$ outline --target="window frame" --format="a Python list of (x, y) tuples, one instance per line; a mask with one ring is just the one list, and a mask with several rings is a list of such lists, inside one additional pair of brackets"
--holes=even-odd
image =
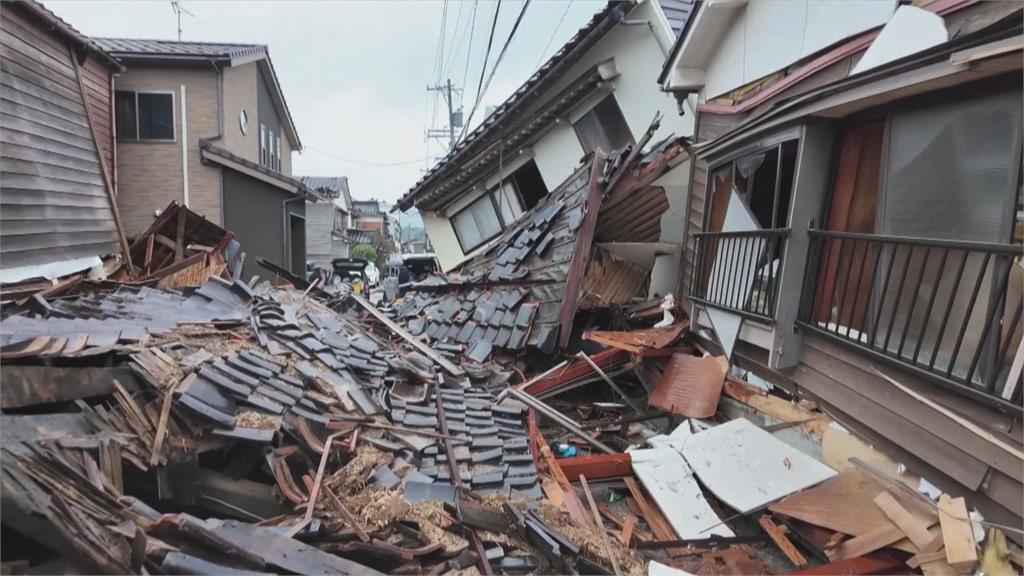
[(265, 166), (266, 164), (266, 154), (267, 156), (266, 140), (267, 132), (266, 125), (260, 122), (260, 137), (259, 164)]
[[(116, 90), (114, 95), (115, 105), (114, 129), (115, 139), (119, 142), (166, 143), (176, 143), (178, 139), (176, 97), (176, 92), (172, 91), (156, 90), (143, 90), (125, 89), (123, 90)], [(172, 132), (171, 138), (140, 138), (140, 128), (139, 103), (138, 94), (157, 95), (169, 95), (171, 98), (171, 120), (170, 124)], [(118, 135), (117, 125), (116, 100), (118, 93), (129, 93), (133, 95), (135, 123), (135, 138), (124, 138)]]
[[(700, 232), (713, 232), (709, 228), (714, 189), (714, 175), (725, 167), (729, 166), (732, 182), (734, 188), (736, 180), (736, 162), (741, 159), (756, 154), (778, 150), (778, 160), (773, 203), (777, 210), (778, 202), (777, 192), (780, 181), (782, 158), (782, 146), (789, 141), (796, 141), (797, 149), (789, 209), (792, 213), (793, 201), (792, 195), (796, 189), (801, 146), (803, 138), (801, 126), (796, 127), (776, 133), (754, 144), (740, 148), (722, 157), (713, 159), (707, 163), (707, 181), (705, 185), (705, 208), (702, 217), (702, 224)], [(791, 224), (789, 220), (790, 214), (786, 214), (787, 228)], [(744, 205), (750, 210), (749, 206), (744, 199)], [(773, 213), (773, 224), (777, 216)]]
[[(503, 221), (499, 207), (495, 205), (494, 198), (492, 191), (486, 191), (477, 198), (469, 202), (449, 217), (449, 222), (464, 255), (468, 255), (473, 251), (485, 245), (499, 236), (505, 231), (508, 225)], [(478, 203), (486, 199), (489, 200), (490, 206), (494, 213), (499, 225), (497, 231), (488, 237), (480, 239), (481, 241), (467, 249), (466, 245), (455, 223), (455, 219), (461, 214), (469, 210)]]
[[(606, 126), (598, 114), (598, 109), (601, 105), (610, 100), (622, 121), (623, 127), (628, 135), (630, 144), (635, 144), (636, 140), (634, 136), (631, 128), (613, 92), (610, 92), (599, 100), (571, 123), (578, 142), (585, 154), (590, 154), (594, 152), (596, 148), (588, 150), (580, 133), (579, 126), (583, 120), (593, 115), (602, 133), (603, 139), (607, 141), (612, 146)], [(605, 150), (604, 153), (609, 153), (613, 150)]]
[(277, 165), (276, 170), (281, 171), (282, 165), (283, 165), (282, 161), (281, 150), (281, 139), (280, 135), (276, 135), (276, 140)]

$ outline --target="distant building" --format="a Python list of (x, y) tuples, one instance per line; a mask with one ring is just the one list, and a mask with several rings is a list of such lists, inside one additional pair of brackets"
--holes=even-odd
[(176, 200), (234, 233), (246, 254), (244, 277), (256, 274), (271, 275), (255, 263), (259, 256), (300, 274), (305, 269), (305, 201), (309, 188), (291, 176), (291, 152), (302, 147), (265, 45), (103, 38), (98, 43), (127, 66), (127, 70), (115, 79), (116, 169), (118, 180), (118, 203), (129, 235), (139, 234), (148, 227), (157, 212)]
[[(388, 213), (388, 207), (385, 203), (373, 199), (369, 200), (353, 200), (354, 229), (365, 234), (364, 240), (372, 239), (372, 235), (375, 234), (392, 241), (396, 250), (399, 246), (400, 232), (397, 220)], [(353, 238), (362, 234), (352, 233)]]
[(352, 227), (352, 199), (346, 177), (325, 177), (301, 176), (300, 180), (319, 196), (307, 198), (306, 207), (306, 262), (313, 262), (321, 266), (329, 266), (333, 258), (348, 257), (352, 242), (345, 232)]

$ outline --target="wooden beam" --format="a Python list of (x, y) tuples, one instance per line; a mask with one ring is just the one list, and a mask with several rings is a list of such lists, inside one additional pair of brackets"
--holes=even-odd
[(360, 295), (354, 293), (350, 296), (362, 307), (391, 331), (442, 367), (447, 373), (454, 377), (461, 378), (466, 374), (464, 370), (447, 359), (386, 316), (368, 301)]
[(808, 563), (806, 559), (788, 538), (785, 533), (785, 528), (774, 524), (767, 514), (762, 514), (759, 519), (759, 524), (764, 531), (786, 557), (797, 567), (805, 566)]
[(581, 525), (588, 526), (592, 525), (575, 489), (562, 470), (558, 461), (552, 453), (549, 446), (537, 427), (534, 412), (531, 407), (528, 425), (532, 443), (536, 450), (535, 459), (538, 455), (546, 465), (549, 473), (563, 492), (563, 504), (573, 521)]
[(106, 163), (101, 151), (99, 138), (96, 129), (85, 85), (83, 81), (79, 64), (73, 49), (69, 47), (69, 52), (74, 69), (91, 136), (104, 183), (104, 187), (113, 216), (119, 242), (130, 279), (135, 280), (136, 276), (132, 262), (130, 250), (117, 204), (116, 197), (107, 168)]
[(613, 453), (558, 459), (557, 461), (562, 471), (569, 480), (575, 480), (584, 475), (591, 479), (615, 478), (632, 475), (631, 458), (630, 453)]
[(3, 384), (0, 388), (0, 408), (7, 409), (74, 400), (111, 394), (114, 390), (114, 378), (132, 382), (135, 378), (129, 369), (121, 367), (54, 367), (5, 364), (3, 368)]
[(621, 571), (617, 560), (613, 551), (605, 528), (595, 501), (589, 487), (585, 476), (580, 476), (580, 481), (599, 532), (603, 547), (611, 563), (616, 576), (621, 576)]
[(573, 322), (580, 296), (580, 291), (591, 251), (591, 247), (597, 223), (604, 192), (604, 188), (600, 181), (606, 156), (599, 151), (594, 154), (592, 161), (588, 191), (584, 202), (585, 212), (582, 223), (577, 232), (577, 236), (568, 270), (559, 322), (559, 347), (564, 348), (568, 345)]
[(918, 549), (922, 550), (932, 542), (933, 538), (929, 532), (927, 524), (917, 519), (898, 502), (889, 492), (883, 491), (872, 500), (882, 511), (910, 540)]

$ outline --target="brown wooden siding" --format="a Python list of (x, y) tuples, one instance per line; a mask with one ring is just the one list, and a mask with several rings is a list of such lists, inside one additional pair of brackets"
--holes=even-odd
[(111, 72), (106, 65), (95, 58), (88, 58), (80, 68), (81, 76), (93, 122), (93, 128), (96, 132), (100, 151), (107, 173), (111, 177), (113, 185), (114, 163), (114, 124), (112, 116)]
[[(692, 266), (695, 259), (695, 242), (692, 235), (703, 230), (709, 168), (706, 160), (694, 157), (693, 162), (693, 173), (691, 178), (689, 208), (687, 212), (687, 229), (689, 233), (683, 251), (682, 294), (689, 296), (691, 287)], [(695, 142), (706, 142), (717, 138), (730, 130), (742, 120), (743, 116), (711, 114), (702, 112), (698, 114), (695, 138)]]
[(0, 14), (0, 122), (4, 128), (0, 132), (0, 229), (2, 265), (6, 268), (119, 252), (116, 226), (70, 51), (58, 36), (44, 30), (18, 9), (16, 4), (9, 4)]
[(1012, 454), (954, 424), (937, 410), (899, 390), (873, 372), (874, 367), (939, 404), (955, 410), (1013, 445), (1021, 446), (1021, 429), (1012, 416), (967, 400), (953, 393), (874, 361), (855, 350), (809, 334), (804, 340), (803, 361), (791, 374), (799, 389), (844, 415), (841, 421), (863, 434), (871, 435), (868, 440), (875, 443), (883, 438), (888, 445), (878, 447), (946, 490), (967, 495), (972, 506), (978, 506), (986, 518), (1018, 525), (1024, 505), (1024, 469)]

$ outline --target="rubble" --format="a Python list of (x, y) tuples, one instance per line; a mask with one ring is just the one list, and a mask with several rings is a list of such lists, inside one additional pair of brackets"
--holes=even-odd
[[(5, 549), (4, 562), (14, 573), (44, 566), (109, 573), (427, 573), (780, 574), (965, 571), (983, 563), (998, 571), (1020, 558), (996, 526), (979, 542), (964, 501), (938, 491), (937, 503), (917, 491), (921, 478), (905, 474), (870, 447), (822, 442), (839, 428), (814, 406), (744, 382), (743, 372), (692, 341), (685, 317), (658, 329), (660, 304), (630, 304), (613, 330), (587, 330), (577, 343), (605, 348), (543, 358), (503, 347), (483, 353), (476, 327), (460, 347), (412, 328), (436, 323), (457, 334), (477, 320), (490, 331), (490, 315), (503, 311), (526, 344), (545, 321), (531, 290), (474, 284), (424, 298), (424, 291), (380, 308), (343, 287), (250, 285), (226, 274), (214, 253), (201, 248), (205, 273), (195, 281), (164, 283), (145, 265), (142, 280), (77, 281), (69, 290), (10, 301), (0, 324), (4, 381), (1, 418), (4, 527), (26, 545)], [(150, 263), (175, 259), (167, 242), (144, 240), (155, 248)]]

